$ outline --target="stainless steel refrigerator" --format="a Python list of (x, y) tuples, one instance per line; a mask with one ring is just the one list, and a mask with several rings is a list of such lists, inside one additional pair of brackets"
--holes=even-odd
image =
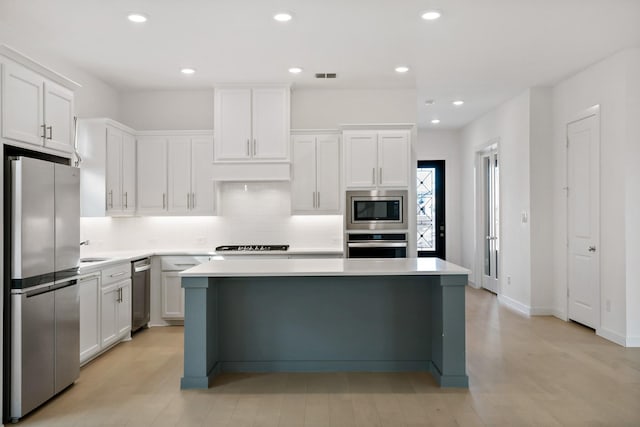
[(10, 416), (14, 422), (73, 383), (79, 377), (79, 295), (76, 277), (79, 260), (80, 225), (79, 210), (79, 169), (56, 163), (25, 157), (10, 158), (11, 178), (11, 260), (11, 369)]

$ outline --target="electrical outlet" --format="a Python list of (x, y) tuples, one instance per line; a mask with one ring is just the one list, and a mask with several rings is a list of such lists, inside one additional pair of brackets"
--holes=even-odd
[(511, 285), (511, 276), (507, 276), (507, 285)]
[(611, 301), (608, 299), (607, 299), (605, 304), (606, 308), (605, 306), (607, 312), (610, 312), (611, 310)]

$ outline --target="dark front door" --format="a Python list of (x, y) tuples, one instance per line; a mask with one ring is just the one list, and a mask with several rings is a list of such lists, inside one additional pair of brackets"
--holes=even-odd
[(445, 160), (434, 160), (432, 161), (418, 161), (417, 170), (417, 252), (419, 257), (437, 257), (446, 260), (446, 237), (445, 214)]

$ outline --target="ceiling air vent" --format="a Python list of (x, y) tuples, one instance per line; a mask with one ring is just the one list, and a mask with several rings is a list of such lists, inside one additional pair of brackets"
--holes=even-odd
[(337, 74), (335, 73), (316, 73), (315, 76), (318, 79), (335, 79), (337, 76)]

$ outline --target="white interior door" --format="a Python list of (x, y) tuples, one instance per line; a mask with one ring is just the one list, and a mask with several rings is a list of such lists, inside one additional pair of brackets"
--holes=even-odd
[(493, 148), (481, 156), (482, 169), (482, 203), (483, 235), (484, 239), (481, 243), (483, 246), (483, 258), (484, 262), (482, 278), (482, 287), (494, 293), (498, 294), (499, 260), (500, 241), (499, 238), (500, 232), (499, 199), (499, 161), (497, 148)]
[(568, 318), (590, 327), (597, 328), (599, 320), (599, 258), (597, 250), (599, 243), (599, 156), (600, 135), (598, 115), (591, 116), (568, 124), (567, 129), (568, 173)]

